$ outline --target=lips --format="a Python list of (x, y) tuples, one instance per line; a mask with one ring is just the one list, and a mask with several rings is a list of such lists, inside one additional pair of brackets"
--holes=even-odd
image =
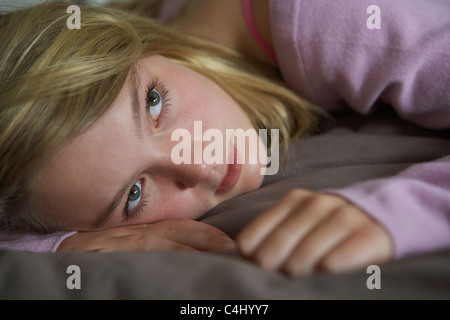
[(216, 192), (217, 193), (223, 193), (230, 190), (231, 189), (235, 186), (239, 179), (241, 173), (242, 165), (241, 163), (238, 163), (238, 158), (239, 158), (238, 154), (237, 149), (233, 146), (232, 150), (234, 150), (233, 157), (233, 162), (232, 160), (230, 164), (227, 164), (227, 171), (219, 187)]

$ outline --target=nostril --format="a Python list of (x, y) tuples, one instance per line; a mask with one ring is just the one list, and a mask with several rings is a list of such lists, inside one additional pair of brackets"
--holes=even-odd
[(178, 189), (183, 190), (187, 189), (190, 187), (185, 184), (181, 182), (177, 181), (175, 183)]
[(171, 167), (173, 171), (172, 177), (176, 184), (180, 189), (190, 188), (194, 188), (203, 181), (208, 179), (212, 170), (212, 166), (205, 164), (182, 164), (174, 167)]

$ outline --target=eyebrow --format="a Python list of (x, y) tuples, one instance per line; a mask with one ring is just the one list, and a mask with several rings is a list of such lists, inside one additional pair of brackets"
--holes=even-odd
[[(130, 82), (132, 103), (133, 117), (137, 134), (137, 136), (142, 137), (142, 132), (141, 117), (139, 93), (141, 89), (140, 83), (141, 75), (141, 69), (138, 64), (134, 64), (130, 70), (130, 75), (129, 80)], [(122, 186), (115, 195), (109, 206), (99, 215), (96, 221), (95, 226), (97, 229), (105, 224), (108, 220), (112, 218), (116, 211), (122, 201), (123, 197), (127, 194), (135, 181), (128, 182)]]

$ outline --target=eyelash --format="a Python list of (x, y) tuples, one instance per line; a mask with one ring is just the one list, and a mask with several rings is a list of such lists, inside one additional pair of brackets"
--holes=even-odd
[[(169, 114), (171, 109), (170, 98), (170, 93), (164, 84), (158, 78), (154, 78), (152, 82), (148, 85), (145, 94), (145, 107), (148, 112), (147, 99), (150, 92), (156, 90), (161, 97), (162, 101), (162, 110), (160, 115), (154, 123), (155, 127), (157, 128), (161, 120), (162, 120)], [(141, 182), (141, 200), (137, 208), (134, 209), (130, 212), (128, 209), (129, 205), (127, 200), (123, 211), (124, 219), (125, 221), (131, 218), (136, 218), (142, 213), (143, 213), (149, 202), (148, 199), (148, 195), (144, 194), (145, 181), (143, 179)]]
[[(149, 201), (147, 200), (148, 196), (143, 194), (141, 196), (141, 200), (138, 207), (136, 208), (131, 212), (128, 211), (128, 201), (126, 202), (124, 210), (124, 221), (126, 221), (131, 218), (135, 218), (139, 216), (140, 214), (144, 212), (144, 210), (148, 205)], [(142, 189), (144, 189), (143, 186)]]
[(146, 109), (148, 109), (147, 104), (147, 98), (150, 92), (154, 90), (158, 92), (162, 99), (162, 109), (161, 114), (158, 119), (158, 120), (153, 122), (155, 122), (155, 127), (158, 127), (160, 121), (166, 117), (170, 112), (171, 111), (170, 96), (170, 92), (166, 87), (164, 83), (157, 78), (155, 77), (152, 82), (153, 83), (149, 84), (145, 93), (145, 101)]

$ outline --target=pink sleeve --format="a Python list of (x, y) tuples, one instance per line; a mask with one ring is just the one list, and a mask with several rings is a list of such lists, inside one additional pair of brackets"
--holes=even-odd
[[(435, 129), (450, 128), (450, 1), (434, 0), (381, 0), (373, 1), (359, 0), (283, 1), (271, 0), (271, 24), (275, 48), (283, 78), (295, 91), (329, 111), (340, 111), (350, 108), (361, 114), (370, 114), (378, 108), (390, 106), (404, 119), (424, 127)], [(373, 13), (367, 13), (368, 9), (373, 3), (379, 7), (380, 29), (371, 29), (366, 26)]]
[(68, 237), (73, 235), (77, 232), (74, 231), (70, 232), (57, 232), (50, 234), (22, 234), (0, 233), (0, 249), (13, 250), (23, 251), (42, 252), (55, 252), (62, 241)]
[(424, 252), (450, 246), (450, 156), (436, 161), (413, 166), (394, 177), (361, 183), (345, 189), (330, 191), (346, 198), (367, 212), (390, 232), (395, 246), (395, 257), (399, 258), (408, 254)]

